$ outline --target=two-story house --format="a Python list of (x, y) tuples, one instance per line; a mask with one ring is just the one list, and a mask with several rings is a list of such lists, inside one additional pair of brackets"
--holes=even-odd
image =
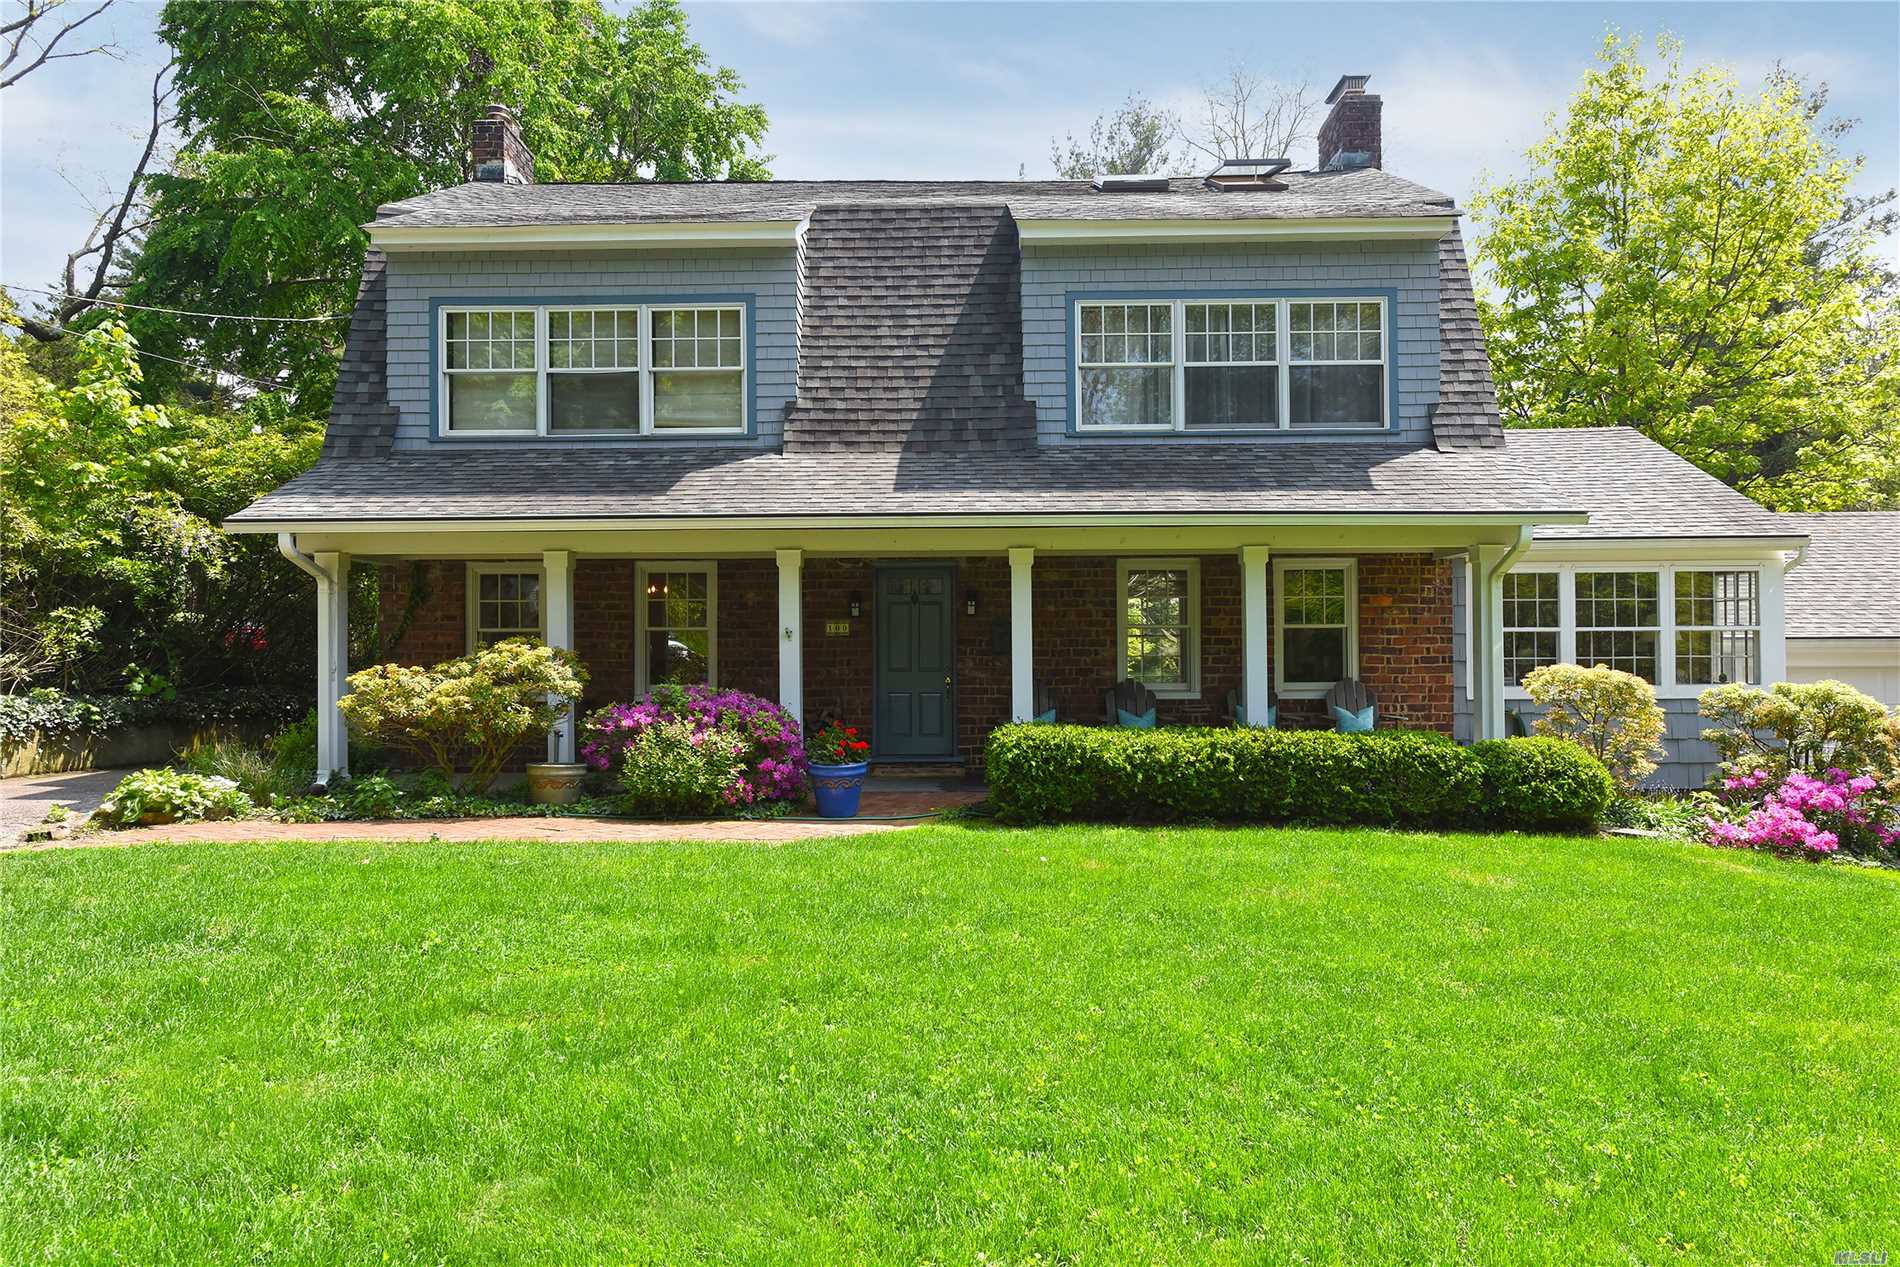
[[(326, 770), (344, 769), (345, 573), (353, 558), (381, 565), (384, 637), (399, 658), (427, 663), (518, 632), (576, 650), (591, 671), (590, 703), (631, 697), (656, 683), (706, 681), (772, 696), (806, 720), (834, 712), (868, 728), (878, 761), (975, 762), (990, 728), (1013, 717), (1100, 721), (1104, 688), (1134, 678), (1158, 695), (1161, 723), (1220, 723), (1232, 699), (1244, 716), (1318, 724), (1327, 687), (1357, 677), (1378, 696), (1382, 721), (1477, 737), (1507, 732), (1507, 688), (1535, 664), (1578, 658), (1642, 671), (1680, 711), (1707, 682), (1781, 675), (1781, 566), (1804, 534), (1629, 430), (1509, 434), (1501, 428), (1453, 199), (1383, 170), (1380, 99), (1351, 76), (1334, 89), (1312, 172), (1275, 161), (1229, 163), (1202, 180), (540, 184), (511, 114), (497, 106), (476, 126), (473, 180), (378, 211), (323, 456), (315, 468), (232, 518), (231, 531), (268, 532), (319, 582), (321, 755)], [(571, 721), (549, 755), (572, 760)]]

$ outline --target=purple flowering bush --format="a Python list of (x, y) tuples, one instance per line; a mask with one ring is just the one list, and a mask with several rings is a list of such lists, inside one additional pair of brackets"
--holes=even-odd
[[(607, 705), (584, 718), (579, 753), (594, 770), (613, 772), (626, 786), (625, 766), (637, 747), (644, 751), (672, 751), (675, 745), (641, 745), (637, 742), (650, 730), (677, 722), (690, 737), (713, 733), (736, 740), (737, 768), (719, 793), (719, 800), (731, 810), (795, 803), (805, 795), (808, 765), (798, 722), (775, 702), (743, 692), (706, 687), (665, 685), (632, 702)], [(723, 754), (728, 745), (717, 742), (712, 747)]]
[(1795, 769), (1777, 779), (1769, 770), (1759, 769), (1722, 779), (1722, 800), (1731, 810), (1726, 816), (1711, 815), (1705, 822), (1711, 844), (1727, 847), (1768, 850), (1793, 856), (1824, 857), (1841, 851), (1890, 859), (1900, 844), (1900, 828), (1882, 820), (1877, 781), (1871, 774), (1852, 775), (1836, 766), (1816, 776)]

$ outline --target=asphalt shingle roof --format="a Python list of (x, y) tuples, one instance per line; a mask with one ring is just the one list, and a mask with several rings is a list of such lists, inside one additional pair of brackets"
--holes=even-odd
[(1016, 219), (1288, 219), (1441, 217), (1456, 214), (1451, 197), (1373, 167), (1332, 172), (1283, 172), (1275, 179), (1289, 186), (1283, 190), (1212, 190), (1199, 178), (1173, 178), (1168, 193), (1096, 192), (1087, 181), (801, 181), (509, 185), (497, 182), (470, 182), (379, 207), (377, 219), (412, 227), (501, 227), (533, 225), (802, 220), (818, 207), (858, 204), (1005, 205)]
[(322, 457), (379, 457), (391, 451), (398, 413), (387, 397), (386, 256), (373, 248), (367, 252), (323, 442)]
[(1365, 444), (1307, 442), (1264, 445), (1146, 444), (1108, 447), (1046, 446), (1025, 452), (883, 452), (761, 453), (756, 450), (531, 451), (395, 454), (380, 460), (327, 460), (229, 519), (233, 526), (316, 521), (730, 517), (956, 516), (1134, 514), (1185, 518), (1225, 514), (1371, 514), (1432, 515), (1561, 513), (1575, 509), (1569, 500), (1520, 475), (1505, 449), (1436, 450)]
[(1900, 511), (1782, 514), (1792, 530), (1808, 534), (1811, 543), (1801, 563), (1788, 572), (1785, 589), (1785, 625), (1787, 637), (1900, 638)]
[(1800, 537), (1802, 530), (1630, 427), (1509, 429), (1503, 451), (1514, 469), (1556, 491), (1567, 502), (1589, 512), (1588, 524), (1538, 526), (1536, 539), (1663, 539), (1683, 537)]
[(1432, 416), (1433, 439), (1440, 449), (1502, 446), (1505, 442), (1485, 342), (1472, 289), (1468, 265), (1460, 233), (1455, 226), (1440, 242), (1440, 325), (1439, 398)]

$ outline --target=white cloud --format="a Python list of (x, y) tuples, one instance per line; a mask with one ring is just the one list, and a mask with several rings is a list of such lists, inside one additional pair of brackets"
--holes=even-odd
[(1463, 205), (1480, 173), (1496, 176), (1521, 169), (1524, 151), (1545, 133), (1547, 116), (1561, 108), (1574, 85), (1567, 80), (1534, 79), (1523, 71), (1521, 62), (1494, 48), (1481, 45), (1458, 47), (1420, 47), (1408, 53), (1369, 86), (1383, 95), (1384, 165), (1388, 170), (1453, 195)]
[(735, 4), (732, 9), (742, 25), (760, 39), (796, 48), (809, 48), (823, 45), (838, 32), (861, 19), (861, 6), (847, 3), (821, 3), (791, 2)]

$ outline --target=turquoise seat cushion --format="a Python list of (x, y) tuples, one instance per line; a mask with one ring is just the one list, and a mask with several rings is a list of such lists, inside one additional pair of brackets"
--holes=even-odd
[(1035, 721), (1039, 723), (1056, 723), (1056, 711), (1053, 707), (1035, 716)]
[(1121, 709), (1117, 709), (1119, 725), (1130, 728), (1145, 729), (1151, 729), (1155, 727), (1156, 721), (1156, 711), (1152, 706), (1142, 714), (1135, 714)]
[(1331, 707), (1339, 732), (1358, 733), (1370, 732), (1374, 729), (1376, 706), (1370, 705), (1356, 712), (1336, 706)]
[[(1267, 709), (1264, 721), (1258, 724), (1270, 728), (1275, 727), (1277, 718), (1277, 706), (1269, 705)], [(1248, 725), (1247, 712), (1245, 704), (1236, 704), (1234, 718), (1235, 724), (1243, 726)]]

